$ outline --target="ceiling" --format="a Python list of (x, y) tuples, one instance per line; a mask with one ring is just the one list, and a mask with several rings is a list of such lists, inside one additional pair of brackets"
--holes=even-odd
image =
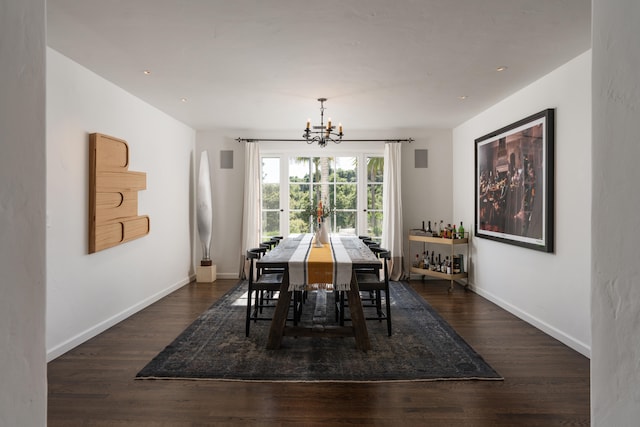
[(452, 128), (591, 48), (591, 0), (202, 0), (47, 0), (48, 45), (129, 92), (197, 130), (224, 128), (255, 130), (292, 130), (282, 138), (299, 138), (308, 118), (319, 125), (319, 97), (327, 98), (325, 116), (343, 124), (346, 139), (350, 129), (365, 130), (387, 129)]

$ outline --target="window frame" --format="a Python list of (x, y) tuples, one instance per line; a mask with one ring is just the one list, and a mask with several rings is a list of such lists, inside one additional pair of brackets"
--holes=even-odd
[(286, 237), (290, 234), (289, 213), (289, 199), (290, 195), (289, 182), (289, 162), (291, 157), (328, 157), (332, 158), (343, 157), (356, 157), (358, 164), (356, 170), (357, 177), (356, 222), (355, 235), (366, 234), (368, 225), (368, 208), (367, 204), (368, 188), (368, 182), (366, 161), (368, 157), (384, 157), (384, 145), (374, 148), (370, 146), (364, 147), (353, 147), (349, 149), (339, 146), (328, 146), (323, 148), (299, 146), (288, 149), (279, 149), (260, 146), (260, 164), (262, 169), (263, 158), (280, 157), (280, 235)]

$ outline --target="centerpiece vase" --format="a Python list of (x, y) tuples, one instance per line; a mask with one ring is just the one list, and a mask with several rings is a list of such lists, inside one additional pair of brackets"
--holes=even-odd
[(330, 242), (329, 237), (329, 230), (331, 229), (330, 220), (328, 217), (321, 222), (320, 235), (320, 242), (324, 244), (328, 244)]
[(319, 247), (323, 247), (321, 240), (322, 227), (321, 223), (319, 223), (317, 229), (316, 227), (316, 231), (314, 239), (315, 240), (314, 247), (321, 248)]

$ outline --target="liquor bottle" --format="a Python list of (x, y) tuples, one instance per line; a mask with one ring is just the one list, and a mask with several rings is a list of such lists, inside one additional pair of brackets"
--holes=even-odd
[(444, 225), (443, 220), (441, 220), (439, 225), (440, 237), (443, 237), (445, 229)]
[(428, 252), (424, 252), (423, 263), (423, 269), (428, 270), (429, 268), (429, 263)]
[(414, 267), (419, 267), (419, 254), (416, 254), (416, 259), (414, 263)]
[(431, 221), (428, 221), (428, 226), (427, 233), (430, 233), (432, 236), (433, 232), (431, 228)]
[(463, 222), (461, 220), (460, 225), (459, 229), (458, 227), (458, 232), (460, 236), (461, 239), (463, 239), (465, 238), (464, 231), (465, 231), (463, 226)]
[(452, 268), (453, 274), (457, 274), (461, 273), (460, 264), (460, 256), (458, 255), (454, 255), (452, 264)]
[(457, 233), (455, 222), (452, 227), (452, 239), (458, 239), (458, 231)]
[(436, 220), (434, 220), (434, 237), (439, 237), (440, 235), (440, 227)]
[(446, 272), (447, 274), (451, 274), (451, 264), (448, 256), (447, 255), (445, 262), (445, 266)]

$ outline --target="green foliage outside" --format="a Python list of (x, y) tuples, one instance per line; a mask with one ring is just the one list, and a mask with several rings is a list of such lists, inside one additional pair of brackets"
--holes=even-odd
[[(289, 234), (313, 232), (312, 224), (315, 224), (318, 201), (321, 196), (324, 204), (329, 203), (332, 232), (349, 229), (357, 230), (357, 165), (355, 157), (349, 168), (335, 168), (336, 162), (331, 158), (297, 158), (295, 162), (311, 164), (310, 171), (303, 177), (289, 177)], [(382, 191), (383, 157), (367, 158), (367, 189), (368, 235), (380, 237), (382, 233)], [(280, 191), (279, 184), (263, 184), (263, 209), (273, 209), (273, 211), (263, 211), (263, 237), (279, 235), (279, 205)], [(323, 170), (321, 164), (329, 166)]]
[(276, 183), (263, 183), (262, 188), (262, 218), (263, 240), (268, 240), (272, 237), (280, 234), (279, 229), (279, 208), (280, 204), (279, 200), (280, 196), (280, 185)]

